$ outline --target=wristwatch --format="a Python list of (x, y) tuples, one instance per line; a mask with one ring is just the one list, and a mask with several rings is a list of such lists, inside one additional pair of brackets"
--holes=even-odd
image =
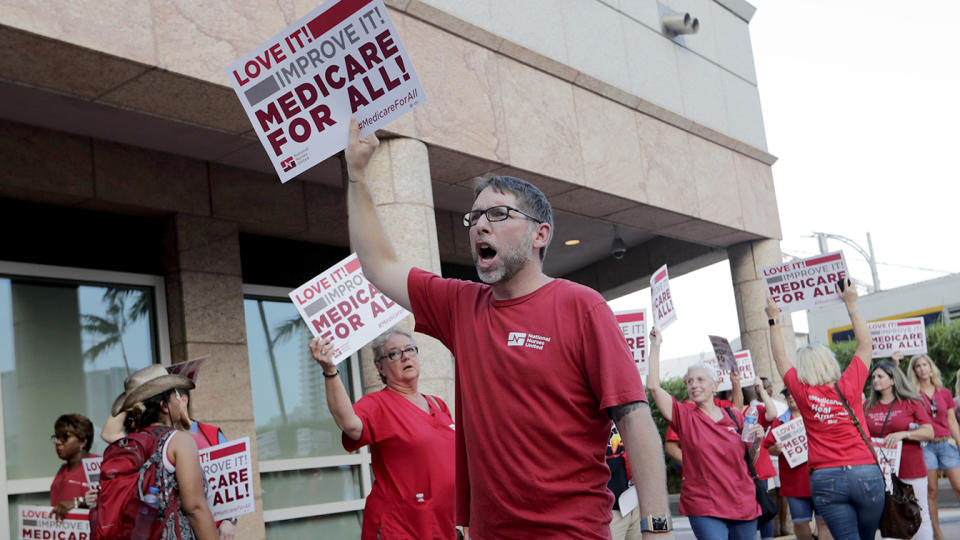
[(672, 530), (672, 517), (668, 514), (652, 514), (641, 519), (641, 532), (654, 532), (652, 533), (668, 532)]

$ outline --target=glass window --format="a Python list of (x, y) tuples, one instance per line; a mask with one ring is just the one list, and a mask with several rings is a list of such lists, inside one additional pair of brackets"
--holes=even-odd
[(264, 510), (270, 510), (359, 499), (363, 497), (360, 488), (360, 473), (359, 466), (342, 465), (337, 467), (328, 468), (304, 469), (266, 473), (261, 473), (261, 482), (263, 497)]
[(314, 540), (318, 538), (337, 538), (341, 539), (354, 538), (360, 538), (362, 518), (360, 511), (330, 515), (271, 522), (266, 523), (266, 540)]
[(155, 314), (153, 288), (146, 287), (85, 284), (49, 279), (0, 276), (0, 370), (2, 393), (7, 480), (52, 477), (61, 464), (50, 441), (55, 421), (60, 414), (77, 413), (87, 416), (94, 424), (94, 452), (101, 453), (104, 446), (98, 435), (114, 398), (123, 390), (123, 383), (128, 373), (159, 361), (155, 336)]
[[(308, 344), (313, 337), (290, 301), (258, 298), (248, 298), (244, 301), (255, 420), (260, 461), (338, 455), (346, 454), (341, 445), (341, 433), (327, 407), (322, 370), (310, 354)], [(341, 377), (352, 399), (352, 372), (347, 361), (340, 363)]]

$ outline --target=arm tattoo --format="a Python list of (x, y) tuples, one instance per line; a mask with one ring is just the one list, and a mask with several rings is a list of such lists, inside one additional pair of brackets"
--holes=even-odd
[(647, 402), (636, 401), (625, 404), (611, 407), (607, 409), (608, 416), (616, 423), (620, 422), (624, 417), (634, 411), (643, 407), (650, 407)]

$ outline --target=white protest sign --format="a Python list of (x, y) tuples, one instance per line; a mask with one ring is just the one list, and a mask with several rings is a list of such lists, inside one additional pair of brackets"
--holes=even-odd
[(240, 439), (204, 449), (199, 452), (201, 465), (208, 486), (207, 491), (214, 519), (218, 521), (256, 511), (252, 483), (252, 475), (250, 445), (250, 437)]
[(804, 424), (802, 418), (798, 417), (772, 429), (773, 437), (781, 446), (781, 452), (791, 468), (795, 468), (799, 465), (808, 462), (808, 447)]
[(762, 273), (767, 293), (773, 298), (784, 313), (826, 306), (842, 301), (836, 291), (836, 285), (839, 280), (849, 276), (842, 250), (828, 254), (820, 255), (806, 259), (779, 264), (763, 268)]
[(369, 134), (426, 101), (423, 91), (410, 59), (382, 0), (328, 0), (259, 46), (248, 52), (224, 69), (280, 179), (283, 183), (347, 147), (350, 117), (357, 116), (363, 136)]
[(737, 369), (737, 361), (730, 345), (727, 339), (719, 336), (708, 335), (718, 363), (721, 368), (725, 370), (730, 371)]
[(640, 374), (645, 376), (648, 372), (648, 367), (646, 355), (646, 338), (647, 334), (646, 313), (645, 308), (640, 310), (617, 312), (615, 316), (624, 337), (638, 367)]
[(196, 383), (199, 371), (202, 365), (210, 358), (209, 354), (201, 357), (187, 361), (174, 364), (166, 367), (168, 374), (178, 374), (188, 378), (195, 383)]
[(871, 322), (867, 324), (872, 339), (873, 357), (878, 358), (891, 357), (893, 353), (898, 351), (906, 355), (927, 354), (927, 345), (924, 320), (921, 316), (915, 318)]
[(409, 312), (384, 295), (364, 277), (359, 260), (354, 253), (290, 293), (289, 296), (314, 336), (324, 338), (333, 337), (333, 360), (338, 363), (407, 316)]
[(749, 350), (745, 350), (734, 353), (740, 375), (740, 384), (744, 387), (755, 384), (756, 380), (756, 376), (752, 360), (752, 357)]
[(71, 510), (61, 522), (50, 516), (54, 508), (47, 506), (18, 505), (17, 509), (18, 515), (18, 528), (17, 539), (22, 540), (90, 540), (90, 532), (88, 510)]
[(899, 440), (894, 448), (887, 448), (884, 443), (884, 438), (874, 438), (872, 440), (877, 459), (885, 478), (887, 491), (892, 491), (892, 482), (890, 475), (894, 473), (899, 475), (900, 461), (903, 442)]
[(99, 487), (101, 463), (103, 458), (101, 457), (91, 457), (82, 459), (82, 464), (86, 480), (92, 490)]
[(619, 505), (619, 510), (621, 515), (625, 516), (631, 512), (634, 509), (638, 507), (638, 494), (632, 479), (628, 484), (628, 486), (626, 490), (622, 492), (618, 499)]
[(669, 278), (667, 265), (663, 265), (654, 274), (650, 281), (651, 289), (651, 298), (654, 326), (660, 330), (664, 330), (677, 319), (677, 315), (672, 300), (669, 284)]

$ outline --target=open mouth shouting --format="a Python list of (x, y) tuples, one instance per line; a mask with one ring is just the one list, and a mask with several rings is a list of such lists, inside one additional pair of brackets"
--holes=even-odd
[(497, 250), (491, 243), (484, 241), (478, 241), (475, 246), (474, 260), (477, 267), (482, 270), (489, 269), (496, 259)]

